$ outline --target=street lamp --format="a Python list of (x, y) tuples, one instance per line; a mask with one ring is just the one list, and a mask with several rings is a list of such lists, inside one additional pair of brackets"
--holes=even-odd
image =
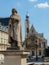
[(35, 44), (36, 52), (36, 62), (38, 60), (37, 51), (38, 45), (37, 44), (37, 40)]

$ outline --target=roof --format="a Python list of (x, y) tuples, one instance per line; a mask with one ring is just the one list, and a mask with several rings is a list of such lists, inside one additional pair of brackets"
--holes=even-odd
[(34, 27), (33, 25), (32, 25), (28, 34), (28, 36), (29, 38), (33, 36), (37, 36), (35, 37), (46, 40), (43, 35), (43, 33), (38, 33)]
[(11, 18), (8, 17), (6, 18), (0, 18), (0, 31), (2, 31), (7, 33), (8, 32), (8, 28), (9, 20)]
[(9, 17), (5, 18), (0, 18), (0, 22), (2, 26), (8, 26), (9, 22)]
[(37, 33), (33, 25), (32, 24), (30, 31), (35, 34), (37, 34)]

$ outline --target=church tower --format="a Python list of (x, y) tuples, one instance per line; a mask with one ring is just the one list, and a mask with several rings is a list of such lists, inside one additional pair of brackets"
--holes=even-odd
[(28, 35), (30, 28), (29, 18), (29, 14), (27, 12), (26, 17), (25, 23), (25, 27), (26, 31), (25, 29), (25, 36), (26, 34), (25, 38), (29, 37), (28, 36)]

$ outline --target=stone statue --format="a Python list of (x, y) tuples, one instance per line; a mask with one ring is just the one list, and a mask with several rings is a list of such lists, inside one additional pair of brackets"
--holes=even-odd
[(18, 15), (16, 10), (14, 9), (12, 9), (12, 15), (10, 16), (9, 27), (9, 43), (10, 43), (12, 48), (19, 49), (17, 37), (18, 38), (17, 36), (18, 28), (19, 28), (18, 25), (20, 18)]

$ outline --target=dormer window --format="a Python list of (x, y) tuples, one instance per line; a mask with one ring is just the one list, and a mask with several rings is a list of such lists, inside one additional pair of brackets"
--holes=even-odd
[(41, 54), (41, 50), (39, 50), (39, 57)]
[(37, 43), (37, 39), (35, 42)]

